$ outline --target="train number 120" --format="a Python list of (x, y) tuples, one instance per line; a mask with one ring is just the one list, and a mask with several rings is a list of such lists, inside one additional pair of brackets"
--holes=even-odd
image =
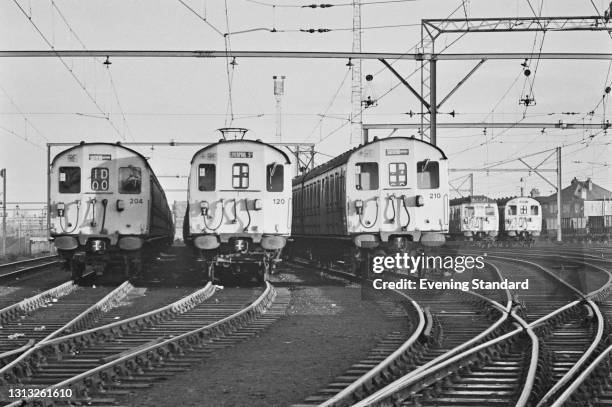
[(279, 198), (275, 198), (274, 197), (273, 202), (276, 205), (280, 205), (285, 204), (285, 199)]

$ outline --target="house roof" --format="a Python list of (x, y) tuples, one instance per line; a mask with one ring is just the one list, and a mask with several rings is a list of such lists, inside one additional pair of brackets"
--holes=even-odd
[[(569, 186), (561, 190), (561, 200), (565, 202), (576, 199), (583, 200), (602, 200), (606, 199), (608, 200), (612, 199), (612, 192), (592, 182), (592, 180), (588, 179), (584, 181), (580, 181), (574, 178)], [(539, 198), (539, 202), (556, 202), (556, 193), (554, 193), (549, 196)]]

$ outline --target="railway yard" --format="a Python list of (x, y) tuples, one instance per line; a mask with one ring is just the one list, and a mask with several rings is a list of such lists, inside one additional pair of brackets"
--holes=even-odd
[(605, 0), (573, 1), (365, 0), (314, 2), (279, 0), (229, 0), (128, 1), (14, 0), (0, 3), (0, 407), (202, 407), (612, 407), (612, 181), (610, 103), (612, 91), (612, 2)]
[[(486, 251), (485, 268), (451, 275), (456, 282), (477, 278), (495, 282), (508, 277), (530, 280), (529, 290), (372, 290), (370, 283), (342, 270), (342, 264), (321, 265), (298, 258), (281, 263), (269, 282), (224, 287), (209, 283), (201, 272), (181, 273), (168, 270), (184, 270), (190, 266), (181, 261), (180, 246), (153, 263), (149, 272), (131, 282), (85, 276), (76, 284), (53, 258), (40, 259), (32, 264), (6, 264), (0, 270), (2, 297), (0, 344), (2, 405), (29, 405), (35, 398), (9, 396), (12, 392), (49, 389), (64, 392), (46, 400), (60, 405), (131, 406), (166, 405), (338, 406), (395, 405), (409, 406), (578, 405), (588, 396), (593, 405), (607, 405), (612, 397), (612, 388), (608, 387), (610, 355), (609, 328), (612, 306), (609, 291), (612, 280), (612, 251), (607, 247), (539, 247), (527, 248), (492, 248)], [(390, 280), (414, 277), (389, 270)], [(432, 272), (428, 279), (444, 281), (451, 277)], [(472, 245), (461, 248), (463, 255), (479, 250)]]

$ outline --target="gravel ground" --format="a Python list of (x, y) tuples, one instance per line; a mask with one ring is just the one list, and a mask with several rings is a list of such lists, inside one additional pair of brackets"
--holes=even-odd
[(0, 286), (0, 308), (6, 307), (14, 303), (54, 287), (69, 280), (70, 274), (57, 266), (50, 267), (50, 269), (8, 282)]
[(274, 324), (260, 335), (237, 346), (222, 350), (206, 361), (193, 366), (188, 372), (180, 373), (144, 392), (138, 392), (128, 400), (122, 400), (122, 404), (138, 406), (284, 406), (301, 401), (327, 384), (357, 361), (367, 356), (368, 352), (383, 338), (399, 327), (385, 318), (383, 312), (376, 303), (361, 300), (361, 289), (354, 284), (348, 285), (338, 280), (322, 280), (311, 271), (298, 267), (296, 271), (275, 276), (276, 285), (288, 286), (292, 295), (286, 316)]

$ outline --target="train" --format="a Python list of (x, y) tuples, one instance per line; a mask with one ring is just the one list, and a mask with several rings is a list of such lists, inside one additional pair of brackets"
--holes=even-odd
[(502, 245), (508, 245), (518, 242), (529, 245), (533, 245), (542, 232), (542, 209), (540, 203), (535, 199), (530, 197), (522, 196), (520, 197), (504, 198), (497, 200), (499, 211), (499, 227), (500, 233), (499, 240)]
[(247, 128), (220, 128), (223, 138), (197, 151), (191, 161), (188, 182), (188, 202), (183, 225), (183, 235), (185, 243), (192, 248), (197, 259), (202, 262), (210, 280), (250, 279), (254, 277), (259, 281), (267, 281), (277, 262), (281, 261), (281, 254), (292, 231), (291, 161), (285, 152), (276, 147), (258, 140), (244, 139)]
[(370, 257), (375, 253), (410, 252), (414, 254), (422, 249), (443, 246), (449, 226), (449, 205), (448, 164), (446, 155), (439, 147), (414, 137), (389, 137), (382, 139), (375, 139), (346, 152), (315, 168), (293, 179), (293, 233), (291, 247), (291, 254), (329, 263), (341, 258), (355, 275), (367, 272)]
[(118, 143), (82, 143), (62, 151), (54, 157), (50, 165), (49, 180), (49, 218), (51, 239), (70, 270), (74, 279), (78, 279), (90, 271), (100, 275), (115, 267), (120, 267), (126, 275), (132, 277), (141, 273), (144, 264), (174, 241), (174, 224), (166, 197), (154, 172), (143, 155)]
[(496, 240), (499, 230), (499, 220), (498, 207), (496, 201), (488, 197), (480, 195), (453, 199), (450, 202), (450, 223), (449, 227), (450, 237), (456, 240), (474, 241), (491, 244)]

